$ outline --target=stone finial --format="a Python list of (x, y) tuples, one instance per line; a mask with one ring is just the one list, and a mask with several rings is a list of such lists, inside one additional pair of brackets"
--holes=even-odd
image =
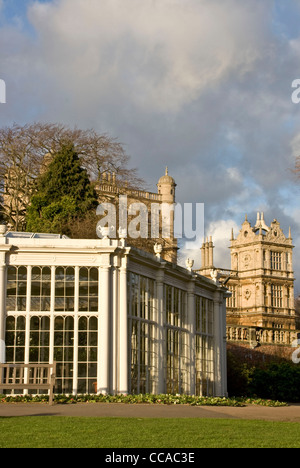
[(218, 271), (216, 269), (212, 269), (210, 272), (210, 273), (212, 280), (217, 284), (215, 285), (219, 285), (219, 280), (218, 282), (219, 275)]
[(161, 244), (155, 243), (154, 248), (154, 252), (157, 258), (160, 259), (161, 257), (161, 255), (163, 248)]
[(7, 227), (6, 224), (0, 224), (0, 236), (3, 237), (4, 237), (7, 231)]
[(192, 271), (192, 268), (194, 264), (194, 260), (188, 258), (186, 261), (186, 266), (189, 271)]

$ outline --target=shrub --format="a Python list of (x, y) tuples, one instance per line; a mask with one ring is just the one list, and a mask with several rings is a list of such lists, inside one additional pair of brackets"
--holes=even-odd
[(282, 363), (278, 364), (272, 364), (266, 369), (253, 368), (251, 372), (251, 378), (249, 379), (248, 390), (247, 394), (250, 396), (256, 395), (262, 398), (277, 399), (295, 403), (300, 402), (300, 367), (294, 365), (290, 363)]

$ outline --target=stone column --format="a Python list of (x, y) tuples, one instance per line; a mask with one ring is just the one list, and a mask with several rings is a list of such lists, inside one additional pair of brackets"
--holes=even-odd
[(6, 254), (10, 248), (6, 243), (6, 239), (5, 234), (7, 229), (5, 225), (0, 225), (0, 363), (5, 363), (5, 345), (6, 323)]
[(99, 393), (108, 394), (110, 390), (110, 367), (111, 363), (110, 356), (110, 325), (111, 295), (111, 288), (110, 281), (111, 277), (110, 254), (103, 254), (101, 259), (103, 263), (99, 270), (99, 284), (98, 333), (98, 367), (97, 390)]
[(196, 322), (195, 299), (195, 278), (192, 278), (190, 282), (188, 287), (187, 312), (188, 323), (190, 334), (189, 339), (190, 361), (190, 370), (191, 368), (190, 377), (190, 388), (189, 390), (191, 395), (194, 395), (196, 391), (196, 373), (195, 350), (195, 338)]
[(74, 355), (73, 360), (74, 358), (73, 377), (73, 394), (77, 394), (78, 384), (78, 332), (79, 326), (78, 322), (79, 302), (79, 266), (75, 266), (75, 272), (74, 303)]
[(160, 394), (166, 392), (165, 379), (165, 357), (164, 348), (165, 340), (164, 317), (164, 274), (165, 276), (164, 268), (164, 264), (162, 263), (160, 268), (157, 272), (156, 280), (156, 284), (157, 298), (156, 297), (157, 305), (157, 313), (158, 333), (157, 342), (158, 350), (157, 348), (158, 360), (158, 385), (157, 392)]
[(5, 363), (5, 335), (6, 329), (5, 325), (6, 317), (6, 305), (5, 301), (6, 297), (6, 267), (3, 259), (3, 255), (1, 253), (0, 268), (0, 363)]
[(225, 296), (223, 302), (223, 293), (219, 290), (217, 290), (214, 295), (214, 338), (215, 360), (214, 359), (215, 395), (218, 396), (227, 396), (227, 371), (226, 348), (226, 314), (225, 301), (226, 293), (224, 292)]
[(121, 260), (121, 264), (119, 282), (119, 289), (120, 293), (119, 298), (119, 362), (119, 383), (118, 390), (120, 394), (128, 394), (128, 374), (129, 370), (128, 361), (128, 323), (127, 300), (127, 256), (124, 256)]

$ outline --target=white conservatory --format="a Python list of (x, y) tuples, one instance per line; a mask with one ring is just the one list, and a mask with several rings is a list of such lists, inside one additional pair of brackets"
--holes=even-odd
[(164, 261), (159, 257), (126, 246), (124, 240), (99, 239), (95, 240), (76, 240), (50, 234), (8, 233), (1, 225), (0, 242), (0, 363), (57, 363), (55, 392), (69, 394), (96, 393), (122, 394), (135, 393), (179, 393), (214, 396), (227, 396), (226, 369), (226, 319), (225, 300), (229, 292), (215, 281), (196, 274), (192, 271)]

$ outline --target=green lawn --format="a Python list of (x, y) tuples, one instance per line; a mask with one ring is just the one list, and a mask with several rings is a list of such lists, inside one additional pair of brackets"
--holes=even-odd
[(300, 423), (219, 419), (169, 419), (105, 418), (85, 418), (50, 416), (30, 417), (0, 418), (0, 448), (144, 448), (285, 448), (300, 448)]

